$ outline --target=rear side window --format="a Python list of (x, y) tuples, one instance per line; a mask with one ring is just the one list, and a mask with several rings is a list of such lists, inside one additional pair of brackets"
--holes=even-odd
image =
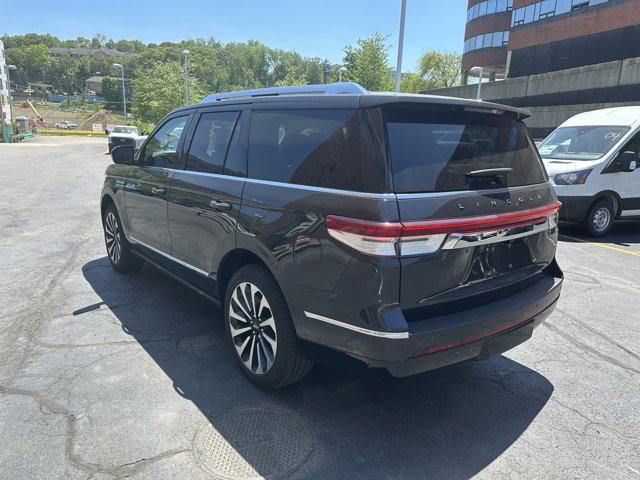
[(237, 123), (239, 112), (216, 112), (212, 113), (205, 113), (201, 115), (193, 136), (187, 159), (185, 170), (219, 174), (223, 174), (223, 169), (231, 138)]
[(412, 108), (387, 108), (384, 112), (387, 130), (394, 189), (395, 193), (412, 193), (469, 190), (535, 184), (547, 181), (546, 174), (531, 139), (522, 123), (508, 116), (474, 112)]
[(249, 178), (363, 192), (364, 186), (360, 114), (357, 110), (256, 110), (252, 115), (249, 148)]

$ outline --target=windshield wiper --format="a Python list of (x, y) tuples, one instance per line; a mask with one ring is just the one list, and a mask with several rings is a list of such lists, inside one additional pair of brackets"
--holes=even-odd
[(468, 176), (473, 177), (492, 177), (500, 175), (508, 175), (514, 172), (513, 168), (493, 168), (491, 169), (484, 169), (472, 171), (467, 173)]

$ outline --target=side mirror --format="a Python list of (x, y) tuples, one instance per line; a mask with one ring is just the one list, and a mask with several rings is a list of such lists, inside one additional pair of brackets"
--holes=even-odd
[(619, 157), (617, 162), (620, 171), (625, 172), (632, 172), (636, 170), (637, 166), (638, 156), (635, 152), (631, 151), (624, 151)]
[(111, 153), (112, 159), (115, 164), (121, 164), (128, 165), (133, 163), (134, 155), (134, 148), (129, 145), (125, 145), (121, 146), (114, 147)]

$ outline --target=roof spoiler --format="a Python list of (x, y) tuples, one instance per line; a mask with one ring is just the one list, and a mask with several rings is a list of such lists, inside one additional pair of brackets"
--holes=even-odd
[(353, 82), (337, 82), (339, 83), (295, 86), (272, 87), (248, 90), (244, 90), (222, 93), (215, 93), (207, 96), (199, 103), (207, 103), (220, 101), (228, 99), (236, 99), (274, 96), (297, 95), (325, 95), (348, 94), (365, 94), (369, 92), (360, 85)]

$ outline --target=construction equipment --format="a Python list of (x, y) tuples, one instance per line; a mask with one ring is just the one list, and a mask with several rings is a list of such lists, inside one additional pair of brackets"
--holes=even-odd
[(25, 101), (21, 103), (21, 107), (24, 109), (25, 108), (30, 108), (34, 114), (37, 122), (40, 125), (44, 125), (44, 120), (32, 103), (29, 99), (26, 99)]

